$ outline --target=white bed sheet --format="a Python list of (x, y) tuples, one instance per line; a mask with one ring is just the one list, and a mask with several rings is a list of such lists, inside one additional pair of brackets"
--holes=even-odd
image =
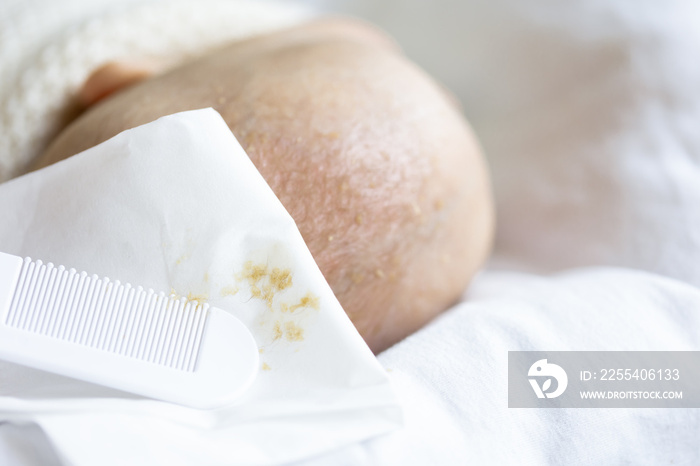
[(468, 299), (419, 332), (380, 355), (405, 408), (406, 427), (402, 431), (380, 437), (304, 464), (310, 466), (331, 464), (362, 465), (550, 464), (672, 464), (691, 465), (700, 463), (700, 409), (515, 409), (507, 407), (508, 350), (576, 350), (647, 351), (700, 350), (700, 289), (651, 273), (615, 268), (584, 268), (549, 277), (509, 272), (484, 272), (475, 283)]
[[(693, 1), (577, 0), (554, 2), (546, 0), (476, 0), (453, 2), (446, 0), (370, 0), (351, 3), (343, 1), (318, 2), (371, 18), (394, 33), (412, 55), (437, 74), (459, 95), (491, 161), (497, 202), (499, 227), (494, 261), (472, 286), (468, 298), (427, 327), (380, 355), (407, 409), (405, 430), (356, 445), (304, 464), (576, 464), (700, 464), (700, 412), (696, 409), (588, 409), (518, 410), (506, 408), (506, 364), (507, 350), (700, 350), (700, 163), (700, 7)], [(17, 462), (32, 455), (16, 444), (3, 454)], [(616, 266), (584, 269), (580, 266)]]

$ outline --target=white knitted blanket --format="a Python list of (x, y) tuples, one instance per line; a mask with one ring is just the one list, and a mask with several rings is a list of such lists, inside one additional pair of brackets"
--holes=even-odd
[(292, 4), (247, 0), (200, 0), (196, 1), (134, 0), (4, 0), (0, 10), (0, 163), (0, 183), (24, 172), (29, 162), (41, 152), (75, 112), (74, 94), (92, 70), (110, 60), (127, 57), (164, 59), (174, 63), (226, 42), (296, 24), (310, 15), (309, 11)]

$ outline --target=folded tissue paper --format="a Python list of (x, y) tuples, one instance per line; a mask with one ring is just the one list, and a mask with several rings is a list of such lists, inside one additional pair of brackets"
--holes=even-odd
[(0, 185), (0, 251), (40, 259), (128, 283), (204, 301), (234, 314), (250, 329), (260, 350), (260, 371), (252, 387), (234, 405), (212, 410), (198, 410), (159, 401), (0, 361), (0, 422), (39, 426), (61, 460), (73, 465), (189, 465), (278, 464), (303, 459), (389, 431), (401, 425), (401, 410), (385, 372), (348, 319), (317, 266), (292, 219), (242, 149), (220, 115), (211, 108), (173, 114), (122, 133), (67, 160)]

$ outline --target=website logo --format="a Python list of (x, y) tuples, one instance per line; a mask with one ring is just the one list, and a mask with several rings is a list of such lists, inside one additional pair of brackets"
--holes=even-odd
[[(568, 378), (566, 373), (563, 368), (555, 364), (548, 363), (546, 359), (542, 359), (535, 362), (530, 368), (528, 372), (529, 382), (538, 398), (555, 398), (561, 395), (565, 391), (568, 384)], [(556, 380), (556, 385), (552, 391), (552, 379)], [(543, 383), (540, 385), (540, 379)]]

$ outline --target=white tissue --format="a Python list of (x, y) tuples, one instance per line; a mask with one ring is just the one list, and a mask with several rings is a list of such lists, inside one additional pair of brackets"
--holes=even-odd
[[(0, 251), (49, 261), (155, 290), (206, 298), (210, 304), (232, 312), (251, 329), (260, 348), (261, 370), (254, 385), (237, 405), (212, 411), (200, 411), (140, 397), (8, 363), (0, 362), (0, 421), (38, 424), (65, 462), (75, 465), (189, 465), (276, 464), (305, 458), (395, 429), (401, 422), (401, 411), (386, 375), (345, 314), (314, 261), (295, 224), (233, 136), (221, 117), (212, 108), (174, 114), (122, 133), (93, 148), (50, 167), (0, 185)], [(273, 269), (291, 271), (291, 287), (268, 287)]]

